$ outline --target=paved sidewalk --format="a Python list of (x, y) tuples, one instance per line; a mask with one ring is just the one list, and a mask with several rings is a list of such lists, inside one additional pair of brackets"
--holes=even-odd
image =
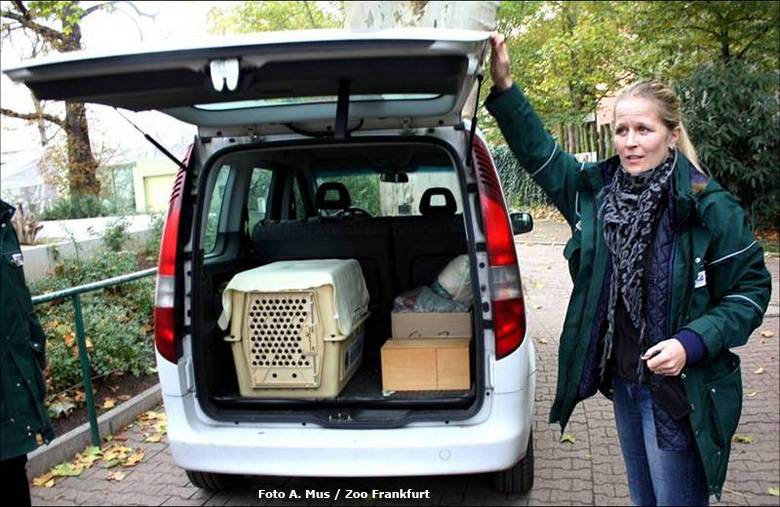
[[(539, 221), (531, 234), (518, 238), (529, 328), (537, 353), (537, 388), (534, 426), (536, 470), (534, 489), (526, 495), (506, 495), (493, 493), (486, 476), (472, 475), (411, 478), (315, 479), (258, 477), (251, 485), (233, 492), (217, 494), (202, 492), (191, 486), (184, 473), (173, 462), (165, 439), (159, 443), (144, 443), (143, 429), (137, 425), (125, 432), (127, 446), (144, 449), (145, 457), (135, 468), (122, 469), (128, 476), (121, 482), (107, 482), (109, 472), (100, 463), (76, 477), (62, 479), (51, 489), (32, 487), (33, 505), (343, 505), (628, 505), (629, 501), (624, 466), (617, 439), (611, 403), (600, 395), (579, 404), (566, 431), (574, 437), (574, 443), (561, 443), (559, 427), (546, 423), (557, 380), (557, 344), (571, 287), (565, 262), (561, 254), (562, 243), (568, 237), (566, 227), (549, 221)], [(737, 433), (754, 438), (751, 444), (733, 443), (731, 462), (721, 505), (780, 505), (780, 498), (768, 494), (768, 488), (780, 486), (780, 370), (778, 362), (780, 351), (780, 330), (778, 326), (778, 257), (768, 259), (775, 289), (767, 318), (745, 346), (735, 351), (741, 355), (745, 398), (742, 419)], [(431, 492), (428, 500), (344, 500), (345, 489), (371, 493), (373, 489), (389, 491), (410, 489)], [(303, 498), (295, 500), (258, 499), (259, 488), (289, 493), (293, 489)], [(330, 493), (330, 499), (306, 499), (306, 489)], [(774, 337), (764, 338), (760, 333), (765, 330), (773, 331)], [(338, 501), (333, 500), (338, 489), (341, 495)], [(763, 374), (754, 373), (760, 368), (765, 369)]]

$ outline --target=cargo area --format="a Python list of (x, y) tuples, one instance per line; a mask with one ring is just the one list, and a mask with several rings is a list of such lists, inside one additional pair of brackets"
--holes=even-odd
[[(471, 220), (460, 169), (443, 143), (406, 142), (363, 143), (344, 146), (316, 145), (257, 150), (237, 150), (216, 159), (201, 183), (206, 211), (200, 219), (202, 256), (193, 261), (192, 347), (195, 377), (202, 409), (213, 418), (228, 420), (312, 421), (322, 424), (400, 425), (412, 419), (459, 419), (478, 408), (482, 388), (481, 335), (469, 301), (460, 301), (440, 311), (411, 310), (410, 299), (450, 297), (437, 281), (443, 270), (457, 261), (460, 270), (474, 272), (469, 260), (474, 258), (466, 226)], [(316, 356), (303, 333), (306, 307), (318, 292), (299, 278), (285, 290), (284, 279), (272, 287), (266, 279), (244, 290), (261, 306), (245, 306), (257, 325), (293, 318), (291, 331), (279, 329), (298, 337), (266, 338), (244, 326), (244, 334), (255, 336), (241, 346), (240, 330), (217, 323), (225, 309), (224, 291), (232, 281), (250, 273), (319, 261), (356, 263), (369, 299), (355, 329), (361, 338), (326, 338), (320, 348), (332, 347), (339, 360), (325, 357), (337, 373), (317, 372), (320, 381), (336, 383), (348, 376), (344, 385), (306, 394), (313, 370), (307, 361)], [(457, 288), (460, 300), (478, 296), (472, 275), (467, 286)], [(291, 313), (270, 314), (262, 301)], [(399, 301), (410, 306), (399, 314)], [(240, 374), (242, 360), (248, 369)]]

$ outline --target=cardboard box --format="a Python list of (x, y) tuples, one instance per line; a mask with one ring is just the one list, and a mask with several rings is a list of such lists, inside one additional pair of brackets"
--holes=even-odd
[(383, 390), (397, 391), (438, 390), (468, 390), (470, 385), (469, 343), (471, 339), (467, 338), (396, 338), (388, 340), (381, 349), (382, 375)]
[(472, 336), (471, 312), (463, 312), (459, 313), (391, 313), (392, 338), (431, 338), (456, 337), (467, 338)]

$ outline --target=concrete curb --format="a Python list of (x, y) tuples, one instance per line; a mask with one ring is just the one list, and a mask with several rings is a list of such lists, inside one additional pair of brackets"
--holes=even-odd
[[(68, 461), (74, 458), (75, 454), (82, 451), (91, 444), (91, 439), (89, 421), (76, 428), (56, 438), (47, 446), (40, 447), (28, 455), (27, 475), (30, 480), (45, 473), (51, 468), (64, 461)], [(117, 407), (98, 417), (98, 424), (101, 437), (117, 432), (123, 426), (135, 420), (140, 414), (153, 408), (159, 404), (162, 398), (160, 385), (157, 384)]]

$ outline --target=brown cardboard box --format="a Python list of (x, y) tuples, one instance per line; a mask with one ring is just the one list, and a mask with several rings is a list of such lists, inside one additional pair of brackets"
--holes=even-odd
[(382, 348), (381, 353), (383, 389), (395, 391), (424, 390), (468, 390), (470, 386), (469, 347), (470, 337), (468, 338), (397, 338), (388, 340)]
[(471, 312), (464, 312), (460, 313), (391, 313), (392, 334), (393, 338), (411, 338), (468, 337), (472, 337), (471, 318)]

